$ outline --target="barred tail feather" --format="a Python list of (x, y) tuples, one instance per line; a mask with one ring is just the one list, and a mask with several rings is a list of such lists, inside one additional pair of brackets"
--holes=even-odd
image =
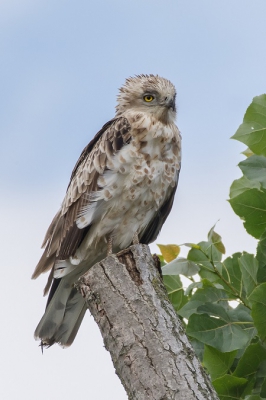
[(82, 297), (72, 285), (72, 282), (64, 278), (60, 282), (52, 298), (48, 305), (44, 314), (35, 331), (34, 335), (36, 339), (40, 339), (43, 345), (50, 346), (56, 342), (60, 343), (63, 347), (68, 346), (72, 343), (75, 337), (85, 313), (86, 309), (85, 301)]
[[(73, 297), (67, 305), (63, 321), (57, 332), (55, 336), (55, 341), (59, 343), (63, 347), (67, 347), (71, 345), (75, 338), (86, 311), (87, 309), (85, 300), (81, 297), (80, 293), (76, 292)], [(74, 300), (76, 302), (73, 304)]]

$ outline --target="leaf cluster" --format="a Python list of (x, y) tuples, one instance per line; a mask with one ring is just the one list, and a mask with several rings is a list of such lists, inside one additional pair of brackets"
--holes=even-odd
[[(212, 227), (206, 240), (197, 244), (185, 243), (190, 249), (186, 258), (177, 257), (181, 248), (176, 245), (160, 245), (163, 277), (171, 302), (186, 326), (186, 331), (203, 365), (208, 371), (218, 395), (221, 400), (241, 399), (246, 400), (259, 400), (266, 399), (266, 238), (266, 94), (255, 98), (247, 110), (242, 123), (233, 138), (241, 141), (250, 147), (245, 152), (247, 159), (238, 164), (244, 176), (233, 182), (230, 191), (230, 203), (235, 213), (243, 219), (246, 230), (258, 240), (257, 253), (253, 255), (244, 251), (225, 258), (225, 248), (221, 238)], [(181, 281), (180, 276), (186, 277)]]

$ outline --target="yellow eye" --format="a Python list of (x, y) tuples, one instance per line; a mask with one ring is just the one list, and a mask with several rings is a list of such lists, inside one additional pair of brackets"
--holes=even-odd
[(149, 102), (151, 102), (154, 98), (154, 96), (150, 95), (146, 95), (143, 97), (144, 101)]

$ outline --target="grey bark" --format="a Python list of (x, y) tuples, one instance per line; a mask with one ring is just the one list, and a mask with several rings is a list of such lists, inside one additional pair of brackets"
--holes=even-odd
[(120, 379), (127, 393), (129, 399), (140, 400), (168, 400), (172, 399), (193, 400), (219, 399), (210, 382), (185, 334), (181, 323), (173, 307), (168, 299), (166, 291), (147, 245), (135, 245), (115, 255), (111, 255), (93, 266), (86, 274), (81, 277), (76, 285), (86, 300), (89, 309), (100, 329), (106, 349), (110, 352), (116, 372)]

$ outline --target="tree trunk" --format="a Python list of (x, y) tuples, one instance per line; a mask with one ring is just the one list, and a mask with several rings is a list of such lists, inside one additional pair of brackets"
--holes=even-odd
[(143, 400), (159, 400), (178, 399), (187, 400), (198, 399), (205, 400), (218, 398), (209, 380), (184, 332), (182, 324), (168, 299), (166, 291), (147, 245), (135, 245), (115, 255), (111, 255), (93, 266), (86, 274), (81, 277), (76, 285), (78, 289), (87, 300), (87, 305), (101, 331), (106, 349), (110, 352), (116, 371), (130, 399)]

